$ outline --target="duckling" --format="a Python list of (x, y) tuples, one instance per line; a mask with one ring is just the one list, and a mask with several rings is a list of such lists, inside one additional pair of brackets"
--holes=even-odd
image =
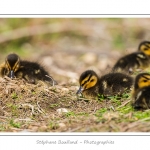
[(78, 91), (77, 90), (77, 94), (82, 93), (84, 97), (89, 98), (94, 98), (98, 96), (98, 94), (105, 96), (120, 95), (124, 93), (126, 91), (130, 90), (130, 89), (133, 84), (133, 78), (128, 75), (121, 73), (109, 73), (100, 77), (92, 70), (88, 70), (84, 72), (83, 72), (80, 77), (79, 80), (80, 87)]
[(41, 80), (52, 85), (57, 84), (57, 83), (48, 73), (41, 65), (36, 62), (32, 62), (26, 61), (21, 60), (19, 56), (18, 55), (13, 53), (8, 55), (5, 60), (5, 63), (1, 65), (0, 73), (2, 77), (6, 75), (7, 76), (13, 79), (14, 77), (19, 78), (23, 78), (30, 83), (36, 84), (37, 82), (37, 81)]
[(139, 44), (138, 51), (127, 55), (123, 57), (120, 58), (113, 67), (112, 71), (115, 72), (122, 72), (131, 73), (137, 69), (145, 69), (150, 66), (150, 41), (144, 41)]
[(6, 75), (7, 76), (11, 78), (14, 78), (14, 73), (19, 69), (20, 65), (20, 59), (18, 55), (14, 54), (10, 54), (6, 57), (5, 62), (6, 63), (2, 63), (0, 66), (0, 76), (3, 77)]
[(134, 108), (134, 109), (139, 110), (149, 109), (150, 107), (150, 74), (148, 73), (141, 73), (137, 75), (135, 79), (134, 87), (132, 93), (133, 104), (132, 104)]

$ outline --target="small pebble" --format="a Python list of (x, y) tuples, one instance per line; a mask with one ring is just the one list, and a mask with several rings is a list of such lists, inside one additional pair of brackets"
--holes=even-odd
[(68, 113), (67, 112), (69, 111), (65, 108), (60, 108), (56, 110), (58, 114)]
[(61, 91), (63, 92), (67, 92), (65, 93), (69, 92), (69, 89), (67, 88), (62, 88)]
[(60, 123), (58, 124), (60, 128), (63, 128), (67, 126), (64, 124), (64, 123)]

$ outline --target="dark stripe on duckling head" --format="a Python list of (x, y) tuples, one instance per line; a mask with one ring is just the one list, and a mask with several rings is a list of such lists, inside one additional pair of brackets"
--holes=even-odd
[(79, 80), (79, 82), (80, 84), (83, 80), (89, 76), (93, 75), (97, 76), (97, 74), (92, 70), (88, 70), (84, 72), (83, 72), (80, 77)]
[(143, 46), (148, 46), (149, 48), (150, 44), (150, 41), (144, 41), (140, 43), (138, 49), (140, 52), (142, 50)]
[(83, 86), (88, 82), (89, 82), (90, 79), (92, 75), (88, 75), (86, 78), (81, 81), (81, 86)]
[(20, 59), (18, 55), (14, 54), (9, 54), (6, 58), (5, 62), (6, 66), (9, 70), (13, 70), (14, 72), (18, 70), (20, 62)]
[[(80, 86), (76, 94), (78, 94), (83, 93), (81, 92), (95, 86), (98, 80), (98, 78), (94, 75), (90, 75), (82, 81)], [(82, 84), (82, 82), (83, 82), (83, 83)]]
[(80, 77), (79, 82), (80, 84), (80, 88), (78, 89), (86, 90), (84, 89), (88, 89), (94, 86), (96, 85), (94, 84), (96, 84), (98, 80), (98, 76), (97, 75), (94, 71), (90, 70), (86, 70), (88, 71), (83, 72)]
[(10, 54), (6, 57), (5, 64), (5, 65), (9, 72), (8, 75), (8, 77), (13, 78), (14, 78), (15, 74), (15, 72), (19, 69), (20, 65), (20, 59), (18, 55), (14, 54)]
[(144, 54), (150, 56), (150, 41), (146, 41), (142, 42), (139, 46), (139, 51), (143, 52)]
[(150, 74), (148, 73), (142, 73), (138, 75), (137, 76), (135, 80), (135, 86), (134, 84), (135, 89), (137, 89), (145, 87), (150, 86)]

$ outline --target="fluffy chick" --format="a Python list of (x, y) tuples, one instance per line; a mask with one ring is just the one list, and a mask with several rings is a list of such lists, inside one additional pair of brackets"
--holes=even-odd
[(92, 70), (88, 70), (84, 72), (83, 72), (80, 77), (79, 80), (80, 87), (78, 91), (77, 90), (77, 94), (82, 93), (84, 97), (88, 98), (95, 97), (93, 98), (98, 97), (99, 93), (101, 95), (108, 96), (119, 95), (123, 94), (123, 93), (131, 88), (133, 84), (133, 78), (125, 74), (121, 73), (111, 73), (104, 75), (100, 77)]
[(133, 104), (132, 104), (134, 108), (134, 109), (138, 110), (149, 109), (150, 107), (150, 74), (148, 73), (141, 73), (137, 75), (135, 79), (134, 87), (132, 93)]
[(131, 73), (137, 69), (143, 69), (141, 70), (148, 68), (150, 65), (150, 41), (144, 41), (139, 44), (138, 51), (124, 56), (119, 59), (115, 64), (113, 67), (112, 71), (115, 72), (122, 72)]
[(50, 83), (52, 85), (57, 84), (57, 83), (42, 66), (36, 62), (25, 61), (20, 59), (20, 57), (16, 54), (12, 53), (14, 54), (9, 54), (6, 58), (4, 63), (0, 66), (0, 74), (3, 78), (5, 75), (13, 79), (14, 77), (19, 78), (23, 78), (30, 83), (34, 83), (35, 84), (40, 80), (45, 81), (43, 82)]

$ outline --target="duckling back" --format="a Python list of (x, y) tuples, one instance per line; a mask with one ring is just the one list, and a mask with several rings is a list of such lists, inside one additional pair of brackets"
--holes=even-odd
[(144, 41), (139, 44), (138, 51), (124, 56), (119, 59), (115, 64), (113, 67), (112, 71), (115, 72), (123, 72), (130, 73), (137, 69), (144, 69), (149, 67), (150, 65), (150, 42), (148, 41)]
[(118, 60), (114, 66), (112, 70), (114, 72), (124, 72), (129, 73), (139, 68), (143, 69), (148, 67), (150, 64), (150, 58), (143, 53), (141, 52), (137, 52), (130, 54), (123, 57)]
[(20, 67), (16, 73), (15, 72), (16, 77), (20, 78), (24, 78), (25, 79), (31, 83), (37, 83), (38, 80), (42, 80), (43, 81), (52, 84), (50, 85), (56, 84), (58, 83), (54, 80), (52, 78), (49, 74), (45, 69), (45, 68), (36, 62), (22, 61), (20, 61)]
[(129, 91), (133, 84), (133, 78), (131, 76), (121, 73), (110, 73), (108, 74), (107, 74), (103, 76), (99, 79), (99, 93), (100, 93), (106, 96), (118, 95), (122, 95), (125, 92)]

